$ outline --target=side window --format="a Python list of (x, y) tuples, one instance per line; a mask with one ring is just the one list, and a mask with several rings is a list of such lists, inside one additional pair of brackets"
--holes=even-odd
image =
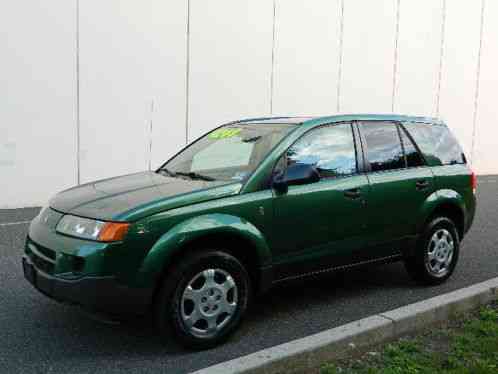
[(417, 167), (425, 165), (424, 159), (423, 158), (403, 128), (400, 128), (400, 132), (403, 145), (405, 153), (407, 165), (408, 168), (413, 167)]
[(460, 164), (466, 162), (463, 152), (456, 140), (449, 130), (445, 125), (438, 125), (419, 123), (408, 123), (404, 125), (428, 160), (431, 160), (433, 164), (441, 165)]
[(286, 153), (287, 165), (298, 163), (306, 164), (310, 164), (316, 167), (322, 177), (335, 177), (351, 175), (357, 172), (357, 167), (355, 147), (351, 124), (339, 124), (335, 125), (327, 126), (312, 130), (299, 139)]
[(400, 139), (396, 125), (394, 123), (386, 122), (371, 122), (369, 123), (362, 123), (361, 130), (366, 141), (367, 155), (368, 162), (370, 163), (371, 171), (382, 171), (405, 168), (405, 161)]

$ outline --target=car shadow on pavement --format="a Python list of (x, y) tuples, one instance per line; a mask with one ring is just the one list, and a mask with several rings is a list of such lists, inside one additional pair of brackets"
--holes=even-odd
[(292, 308), (301, 309), (307, 309), (326, 303), (336, 303), (345, 299), (355, 299), (363, 294), (369, 293), (375, 289), (388, 288), (409, 290), (416, 286), (406, 272), (401, 262), (393, 264), (373, 267), (366, 267), (344, 271), (340, 271), (293, 281), (282, 282), (267, 293), (259, 297), (253, 308), (254, 314), (265, 313), (272, 314)]
[[(174, 341), (171, 336), (164, 339), (158, 337), (150, 315), (143, 318), (132, 319), (118, 323), (105, 317), (83, 311), (76, 307), (61, 305), (41, 297), (40, 305), (30, 311), (37, 327), (50, 330), (54, 339), (52, 343), (72, 356), (86, 356), (90, 350), (106, 357), (119, 359), (125, 351), (129, 359), (135, 356), (140, 358), (183, 355), (188, 352)], [(234, 343), (243, 343), (245, 336), (259, 329), (265, 329), (269, 322), (278, 321), (290, 325), (294, 319), (305, 313), (310, 313), (348, 299), (352, 299), (380, 288), (412, 288), (413, 284), (400, 265), (393, 264), (379, 267), (354, 270), (316, 277), (298, 281), (290, 281), (275, 287), (267, 293), (256, 298), (248, 314), (242, 329), (230, 340)]]
[[(96, 354), (111, 359), (123, 358), (123, 354), (132, 359), (134, 355), (141, 358), (154, 357), (160, 357), (164, 355), (175, 355), (185, 351), (170, 337), (163, 339), (159, 337), (154, 327), (151, 316), (132, 318), (122, 321), (114, 320), (107, 316), (85, 311), (76, 306), (62, 305), (52, 301), (43, 299), (39, 306), (30, 310), (36, 327), (45, 333), (49, 330), (53, 340), (54, 350), (62, 349), (68, 356), (81, 357)], [(31, 341), (31, 344), (39, 344), (40, 342)]]

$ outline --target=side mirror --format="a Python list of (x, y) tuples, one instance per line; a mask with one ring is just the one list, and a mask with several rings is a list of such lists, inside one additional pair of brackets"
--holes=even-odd
[(275, 190), (281, 193), (286, 193), (288, 190), (288, 186), (293, 185), (303, 185), (317, 182), (320, 180), (320, 176), (318, 172), (314, 166), (307, 164), (293, 164), (288, 167), (286, 171), (278, 174), (274, 177), (272, 185)]

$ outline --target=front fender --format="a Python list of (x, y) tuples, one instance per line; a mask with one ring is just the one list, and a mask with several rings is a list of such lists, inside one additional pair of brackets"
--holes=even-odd
[(271, 264), (271, 253), (263, 235), (253, 224), (242, 218), (232, 215), (215, 213), (198, 216), (188, 219), (178, 224), (169, 230), (158, 239), (146, 256), (138, 272), (138, 283), (144, 285), (148, 284), (152, 285), (161, 274), (165, 265), (180, 251), (191, 242), (204, 236), (215, 234), (227, 234), (236, 235), (251, 244), (256, 250), (259, 261), (260, 267), (264, 267)]

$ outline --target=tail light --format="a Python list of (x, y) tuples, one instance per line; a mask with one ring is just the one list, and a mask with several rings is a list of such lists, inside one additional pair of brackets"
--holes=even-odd
[(471, 177), (471, 186), (474, 194), (476, 193), (477, 189), (477, 176), (475, 172), (472, 172)]

